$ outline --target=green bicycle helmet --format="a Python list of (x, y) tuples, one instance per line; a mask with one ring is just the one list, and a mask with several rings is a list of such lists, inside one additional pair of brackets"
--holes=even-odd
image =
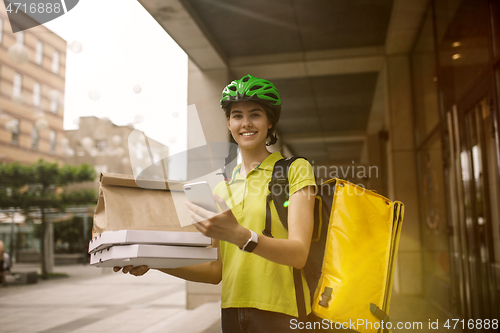
[(231, 102), (251, 101), (260, 102), (268, 106), (273, 112), (277, 123), (279, 119), (281, 110), (281, 100), (280, 95), (274, 84), (267, 80), (258, 78), (249, 74), (239, 80), (235, 80), (225, 87), (222, 93), (221, 106), (224, 111)]

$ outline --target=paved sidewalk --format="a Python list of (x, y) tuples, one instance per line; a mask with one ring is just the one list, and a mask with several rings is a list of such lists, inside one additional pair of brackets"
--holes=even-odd
[[(220, 303), (208, 303), (194, 310), (185, 310), (185, 281), (153, 270), (141, 277), (136, 277), (113, 272), (109, 269), (104, 269), (80, 265), (56, 266), (54, 271), (69, 274), (68, 278), (51, 279), (47, 281), (41, 280), (36, 284), (28, 285), (13, 285), (0, 289), (0, 333), (70, 333), (102, 332), (139, 333), (173, 332), (198, 333), (220, 333)], [(17, 264), (13, 270), (17, 272), (39, 270), (36, 265), (25, 265)]]
[[(153, 270), (141, 277), (136, 277), (113, 272), (109, 269), (98, 268), (81, 265), (55, 266), (55, 272), (67, 273), (70, 277), (40, 281), (36, 284), (10, 286), (6, 288), (0, 288), (0, 333), (99, 333), (103, 332), (136, 333), (167, 333), (171, 332), (194, 333), (220, 333), (220, 303), (208, 303), (194, 310), (185, 310), (185, 281)], [(401, 322), (410, 324), (421, 323), (421, 326), (403, 330), (394, 329), (393, 332), (427, 332), (429, 321), (439, 320), (440, 326), (432, 332), (460, 332), (461, 330), (447, 330), (442, 326), (449, 316), (421, 297), (415, 297), (392, 295), (390, 316), (393, 323)], [(16, 264), (13, 270), (17, 272), (39, 271), (39, 265)]]

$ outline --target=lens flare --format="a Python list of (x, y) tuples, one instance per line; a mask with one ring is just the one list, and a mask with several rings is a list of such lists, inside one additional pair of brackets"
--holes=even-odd
[(83, 48), (83, 47), (81, 43), (77, 41), (73, 41), (72, 43), (71, 41), (70, 47), (71, 51), (78, 54), (78, 53), (82, 52)]

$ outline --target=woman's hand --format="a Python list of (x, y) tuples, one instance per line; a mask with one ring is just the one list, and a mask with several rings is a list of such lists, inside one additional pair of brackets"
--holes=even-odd
[(186, 202), (190, 215), (194, 222), (194, 226), (204, 235), (212, 238), (229, 242), (241, 247), (247, 242), (251, 235), (250, 231), (241, 226), (237, 221), (231, 210), (228, 207), (223, 199), (214, 194), (213, 196), (215, 201), (223, 211), (219, 213), (212, 212), (207, 210), (188, 201)]
[(134, 267), (131, 265), (123, 267), (115, 267), (113, 268), (114, 272), (117, 272), (121, 270), (125, 274), (129, 273), (132, 275), (137, 276), (141, 276), (148, 272), (149, 271), (149, 267), (145, 265)]

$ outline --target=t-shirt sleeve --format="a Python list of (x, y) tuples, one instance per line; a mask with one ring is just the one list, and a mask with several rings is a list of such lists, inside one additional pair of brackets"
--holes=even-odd
[(289, 171), (289, 194), (290, 196), (299, 190), (307, 186), (314, 186), (316, 189), (316, 184), (313, 169), (310, 163), (306, 159), (300, 158), (294, 161), (291, 165)]

